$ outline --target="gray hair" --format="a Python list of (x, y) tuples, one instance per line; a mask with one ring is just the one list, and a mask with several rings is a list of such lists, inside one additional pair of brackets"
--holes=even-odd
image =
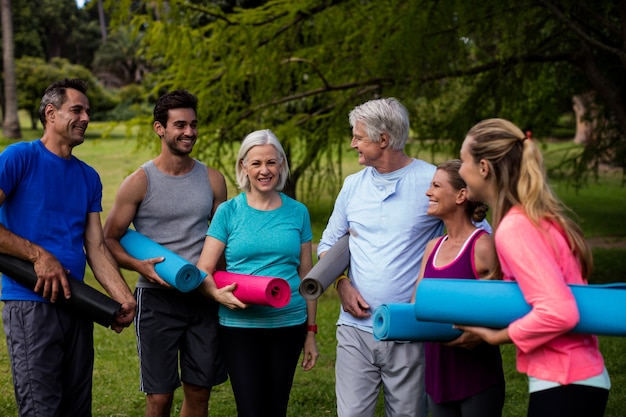
[(381, 133), (387, 133), (389, 137), (389, 141), (390, 145), (393, 150), (402, 150), (407, 142), (410, 126), (408, 112), (404, 105), (394, 98), (385, 98), (381, 99), (371, 100), (354, 108), (349, 114), (349, 122), (353, 128), (357, 122), (362, 122), (365, 126), (366, 131), (370, 141), (375, 142), (379, 142)]
[(60, 80), (53, 83), (47, 87), (42, 97), (38, 111), (39, 118), (44, 128), (46, 127), (47, 119), (46, 121), (45, 110), (48, 104), (52, 104), (55, 108), (60, 109), (67, 99), (67, 89), (74, 89), (85, 95), (87, 94), (87, 82), (81, 79), (76, 78), (72, 79), (66, 78), (61, 80)]
[(252, 132), (243, 140), (237, 157), (236, 170), (237, 183), (239, 188), (246, 191), (250, 191), (250, 182), (248, 177), (243, 171), (243, 167), (247, 162), (247, 157), (248, 153), (254, 146), (265, 145), (272, 145), (277, 150), (279, 162), (281, 165), (278, 182), (276, 188), (277, 192), (283, 190), (289, 174), (289, 167), (285, 152), (279, 141), (273, 132), (267, 129)]

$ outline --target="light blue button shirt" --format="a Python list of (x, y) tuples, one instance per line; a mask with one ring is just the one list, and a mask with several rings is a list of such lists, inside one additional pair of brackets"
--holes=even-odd
[[(371, 307), (370, 314), (383, 303), (410, 303), (427, 241), (443, 234), (443, 222), (437, 218), (426, 214), (429, 201), (425, 194), (431, 183), (436, 167), (423, 161), (414, 159), (409, 165), (393, 172), (382, 174), (370, 167), (347, 177), (337, 198), (333, 211), (318, 247), (318, 254), (327, 251), (336, 241), (350, 230), (349, 246), (350, 258), (349, 275), (352, 283)], [(372, 332), (372, 318), (357, 319), (341, 309), (338, 324), (354, 326), (365, 331)]]

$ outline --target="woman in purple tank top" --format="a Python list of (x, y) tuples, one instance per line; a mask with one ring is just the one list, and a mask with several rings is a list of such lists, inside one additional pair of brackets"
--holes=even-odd
[[(432, 417), (467, 417), (471, 416), (492, 417), (501, 417), (505, 393), (505, 384), (499, 347), (487, 344), (479, 338), (466, 332), (450, 343), (425, 343), (426, 376), (426, 390)], [(485, 218), (487, 206), (481, 203), (470, 202), (467, 198), (466, 185), (458, 173), (461, 164), (460, 160), (450, 160), (438, 166), (429, 189), (426, 193), (430, 200), (427, 214), (443, 219), (447, 234), (428, 243), (425, 251), (418, 282), (423, 278), (459, 278), (468, 279), (489, 278), (497, 261), (493, 240), (487, 232), (477, 228), (471, 221), (480, 222)]]

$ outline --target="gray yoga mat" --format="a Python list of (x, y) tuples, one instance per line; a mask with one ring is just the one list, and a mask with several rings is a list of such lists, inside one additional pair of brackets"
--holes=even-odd
[(350, 258), (349, 246), (348, 245), (349, 235), (345, 235), (336, 242), (316, 264), (300, 283), (299, 290), (300, 294), (306, 299), (315, 300), (334, 282), (337, 277), (343, 273), (348, 266)]

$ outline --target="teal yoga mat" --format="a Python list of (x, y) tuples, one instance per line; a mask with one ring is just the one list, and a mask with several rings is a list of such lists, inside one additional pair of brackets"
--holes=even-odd
[(316, 264), (304, 278), (299, 285), (299, 292), (305, 299), (314, 300), (318, 298), (345, 270), (349, 264), (350, 256), (348, 243), (349, 239), (349, 235), (345, 235), (336, 242)]
[(120, 243), (129, 254), (135, 258), (143, 260), (158, 257), (165, 257), (164, 261), (155, 264), (155, 270), (161, 278), (173, 287), (182, 292), (188, 292), (197, 288), (202, 282), (206, 275), (195, 266), (177, 254), (150, 239), (142, 234), (131, 229), (128, 229), (124, 236), (120, 239)]
[(462, 331), (453, 328), (451, 323), (426, 322), (415, 319), (415, 308), (413, 304), (409, 303), (391, 303), (381, 305), (374, 310), (373, 317), (373, 332), (375, 340), (390, 341), (420, 341), (447, 342), (455, 339), (461, 335)]
[[(418, 284), (414, 309), (415, 316), (418, 320), (431, 321), (498, 328), (502, 328), (528, 313), (531, 309), (524, 299), (517, 283), (512, 281), (490, 281), (484, 280), (425, 278)], [(579, 324), (571, 331), (576, 333), (615, 336), (626, 336), (626, 282), (600, 285), (569, 285), (578, 305), (580, 316)]]

